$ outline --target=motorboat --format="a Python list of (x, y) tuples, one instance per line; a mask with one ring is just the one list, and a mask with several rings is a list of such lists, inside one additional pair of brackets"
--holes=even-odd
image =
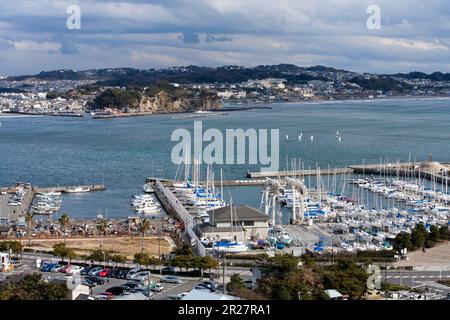
[(65, 190), (66, 193), (85, 193), (90, 191), (90, 188), (86, 186), (82, 186), (78, 187), (72, 187)]

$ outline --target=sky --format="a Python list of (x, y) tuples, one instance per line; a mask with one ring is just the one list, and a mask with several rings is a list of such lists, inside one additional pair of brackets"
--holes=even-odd
[[(93, 68), (129, 67), (146, 68), (193, 65), (210, 66), (233, 65), (254, 66), (264, 64), (292, 63), (301, 66), (324, 65), (359, 72), (388, 73), (416, 71), (431, 72), (435, 71), (450, 72), (450, 6), (447, 0), (276, 0), (161, 0), (157, 1), (57, 0), (1, 0), (0, 5), (0, 75), (14, 75), (33, 74), (45, 70), (65, 69), (82, 70)], [(68, 10), (71, 5), (77, 5), (80, 11), (80, 28), (67, 28), (67, 19), (72, 27), (75, 21)], [(367, 11), (370, 6), (379, 8), (379, 28), (368, 27), (367, 19), (372, 22), (373, 11)]]

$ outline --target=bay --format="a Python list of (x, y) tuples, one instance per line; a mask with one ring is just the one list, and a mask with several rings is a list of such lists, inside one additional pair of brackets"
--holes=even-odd
[[(175, 115), (159, 115), (144, 117), (98, 120), (85, 118), (31, 117), (0, 117), (0, 186), (11, 185), (19, 181), (28, 182), (41, 186), (70, 185), (106, 183), (107, 191), (65, 196), (62, 211), (67, 211), (74, 217), (92, 217), (99, 213), (107, 213), (109, 217), (126, 217), (132, 213), (129, 200), (133, 194), (140, 192), (146, 177), (174, 178), (178, 167), (171, 162), (171, 151), (176, 142), (170, 141), (172, 131), (180, 127), (193, 131), (193, 120), (202, 120), (204, 129), (215, 128), (220, 130), (241, 128), (280, 129), (280, 170), (285, 168), (286, 158), (301, 158), (306, 167), (340, 167), (352, 164), (379, 163), (381, 159), (390, 161), (425, 160), (431, 153), (434, 160), (444, 162), (450, 160), (450, 99), (407, 99), (402, 100), (328, 102), (312, 104), (300, 103), (270, 105), (272, 109), (231, 112), (227, 115), (197, 119), (174, 119)], [(229, 187), (224, 192), (227, 198), (232, 195), (233, 201), (259, 207), (261, 187)], [(245, 179), (246, 171), (259, 171), (259, 165), (222, 165), (225, 179)], [(343, 138), (340, 143), (336, 140), (336, 130)], [(303, 132), (303, 139), (300, 143), (296, 138)], [(311, 135), (315, 137), (313, 143), (309, 139)]]

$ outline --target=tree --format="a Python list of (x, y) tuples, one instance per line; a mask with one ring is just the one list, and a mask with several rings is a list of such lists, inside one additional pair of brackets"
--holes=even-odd
[(106, 251), (101, 249), (99, 250), (94, 250), (88, 257), (89, 260), (98, 261), (105, 261), (109, 259), (111, 255), (109, 251)]
[(410, 249), (412, 248), (411, 239), (411, 235), (405, 232), (400, 232), (402, 233), (397, 234), (393, 242), (393, 247), (397, 250), (406, 249), (404, 248)]
[(22, 252), (23, 248), (22, 244), (18, 241), (14, 241), (14, 240), (12, 241), (4, 241), (0, 242), (0, 251), (6, 252), (10, 249), (13, 254), (19, 254)]
[(62, 262), (64, 262), (64, 258), (68, 258), (70, 262), (72, 259), (76, 257), (76, 255), (73, 249), (69, 248), (67, 248), (65, 243), (57, 243), (53, 245), (53, 255), (57, 256), (62, 258)]
[(173, 253), (176, 255), (193, 255), (193, 253), (192, 249), (189, 245), (185, 244), (184, 243), (181, 247), (177, 247), (174, 251)]
[(421, 229), (416, 227), (412, 232), (411, 235), (411, 244), (413, 248), (414, 249), (421, 248), (425, 245), (425, 241), (426, 239), (423, 232), (422, 233)]
[(127, 257), (124, 255), (116, 254), (111, 256), (111, 260), (115, 263), (116, 263), (116, 266), (120, 263), (124, 264), (127, 260)]
[(431, 242), (438, 242), (440, 238), (440, 231), (438, 227), (434, 225), (433, 224), (430, 228), (429, 239)]
[(347, 294), (350, 299), (358, 299), (365, 295), (367, 288), (367, 281), (368, 275), (364, 269), (351, 260), (338, 260), (335, 265), (325, 267), (319, 271), (322, 276), (324, 289), (336, 289), (343, 294)]
[(155, 267), (163, 264), (163, 261), (161, 259), (154, 257), (150, 257), (148, 261), (148, 265), (154, 269)]
[(449, 231), (448, 226), (443, 225), (443, 226), (440, 227), (439, 232), (440, 236), (439, 234), (440, 239), (445, 240), (449, 239)]
[(103, 236), (106, 235), (108, 227), (108, 223), (107, 219), (101, 218), (100, 217), (97, 221), (97, 223), (96, 227), (100, 234), (101, 240), (100, 245), (100, 249), (104, 250), (103, 249)]
[(25, 221), (27, 225), (27, 230), (29, 241), (28, 245), (31, 246), (31, 231), (33, 224), (33, 214), (31, 212), (27, 212), (25, 215)]
[(239, 274), (236, 273), (232, 275), (231, 274), (230, 281), (227, 285), (227, 290), (233, 293), (238, 292), (246, 288), (244, 283)]
[(70, 219), (68, 214), (66, 213), (65, 213), (61, 215), (61, 216), (58, 220), (59, 224), (60, 224), (62, 229), (64, 233), (64, 242), (66, 245), (67, 241), (67, 229), (69, 228), (70, 224)]
[(192, 267), (193, 260), (193, 256), (189, 255), (178, 255), (171, 261), (172, 266), (180, 268), (180, 271), (184, 268), (187, 272), (189, 268)]
[(144, 241), (146, 232), (150, 229), (151, 225), (149, 220), (145, 219), (143, 219), (139, 222), (138, 227), (139, 229), (142, 234), (142, 238), (141, 251), (143, 254), (144, 250)]
[(147, 266), (150, 265), (150, 258), (148, 254), (143, 252), (139, 253), (136, 253), (134, 256), (133, 262), (138, 264), (141, 265)]
[(41, 274), (37, 273), (25, 275), (20, 281), (13, 283), (11, 282), (0, 288), (0, 300), (68, 300), (69, 290), (66, 284), (53, 284), (44, 282)]
[(208, 272), (211, 273), (211, 269), (215, 269), (219, 266), (219, 262), (210, 256), (203, 256), (205, 257), (197, 258), (200, 260), (199, 267), (202, 274), (203, 276), (203, 270), (208, 269)]

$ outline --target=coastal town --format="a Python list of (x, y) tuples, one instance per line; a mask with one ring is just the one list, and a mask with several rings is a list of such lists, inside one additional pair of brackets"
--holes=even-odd
[[(179, 165), (175, 179), (164, 176), (142, 177), (142, 192), (131, 196), (129, 207), (132, 214), (115, 219), (101, 212), (89, 218), (71, 217), (70, 208), (62, 209), (67, 197), (108, 191), (108, 184), (51, 185), (41, 186), (25, 182), (0, 186), (1, 288), (13, 286), (14, 290), (0, 290), (0, 297), (13, 298), (30, 281), (59, 292), (61, 299), (118, 300), (278, 300), (316, 299), (321, 300), (447, 300), (450, 296), (448, 254), (450, 199), (448, 189), (450, 166), (433, 160), (431, 155), (424, 161), (366, 163), (337, 168), (305, 168), (305, 164), (294, 159), (283, 172), (242, 172), (242, 179), (224, 180), (222, 171), (185, 159)], [(63, 70), (29, 76), (1, 78), (0, 109), (3, 115), (31, 115), (73, 117), (98, 119), (171, 113), (188, 113), (176, 116), (175, 120), (226, 114), (232, 111), (272, 108), (261, 104), (280, 102), (311, 102), (368, 99), (372, 100), (398, 98), (447, 97), (450, 89), (449, 74), (408, 74), (386, 75), (361, 74), (324, 67), (300, 68), (289, 64), (248, 68), (234, 66), (215, 68), (188, 67), (150, 70), (120, 69), (94, 70), (79, 72)], [(262, 195), (259, 207), (224, 199), (224, 187), (258, 187)], [(303, 141), (303, 133), (297, 138), (285, 136), (285, 143)], [(341, 143), (339, 130), (334, 138)]]
[[(202, 111), (218, 111), (222, 106), (246, 104), (257, 104), (281, 102), (314, 102), (347, 100), (432, 97), (436, 98), (450, 96), (450, 75), (441, 73), (426, 74), (422, 73), (396, 74), (391, 75), (363, 74), (320, 66), (302, 68), (292, 65), (275, 65), (250, 68), (230, 66), (216, 68), (184, 67), (175, 67), (167, 69), (151, 69), (147, 70), (121, 69), (92, 70), (76, 72), (71, 70), (61, 70), (53, 72), (43, 72), (35, 76), (7, 77), (0, 78), (0, 112), (38, 115), (81, 116), (90, 112), (99, 118), (115, 116), (146, 115), (157, 113)], [(100, 99), (103, 103), (95, 103), (96, 99), (106, 92), (115, 94), (116, 100)], [(194, 100), (202, 103), (193, 104)], [(160, 95), (165, 92), (168, 96)], [(122, 100), (128, 103), (123, 105)]]

